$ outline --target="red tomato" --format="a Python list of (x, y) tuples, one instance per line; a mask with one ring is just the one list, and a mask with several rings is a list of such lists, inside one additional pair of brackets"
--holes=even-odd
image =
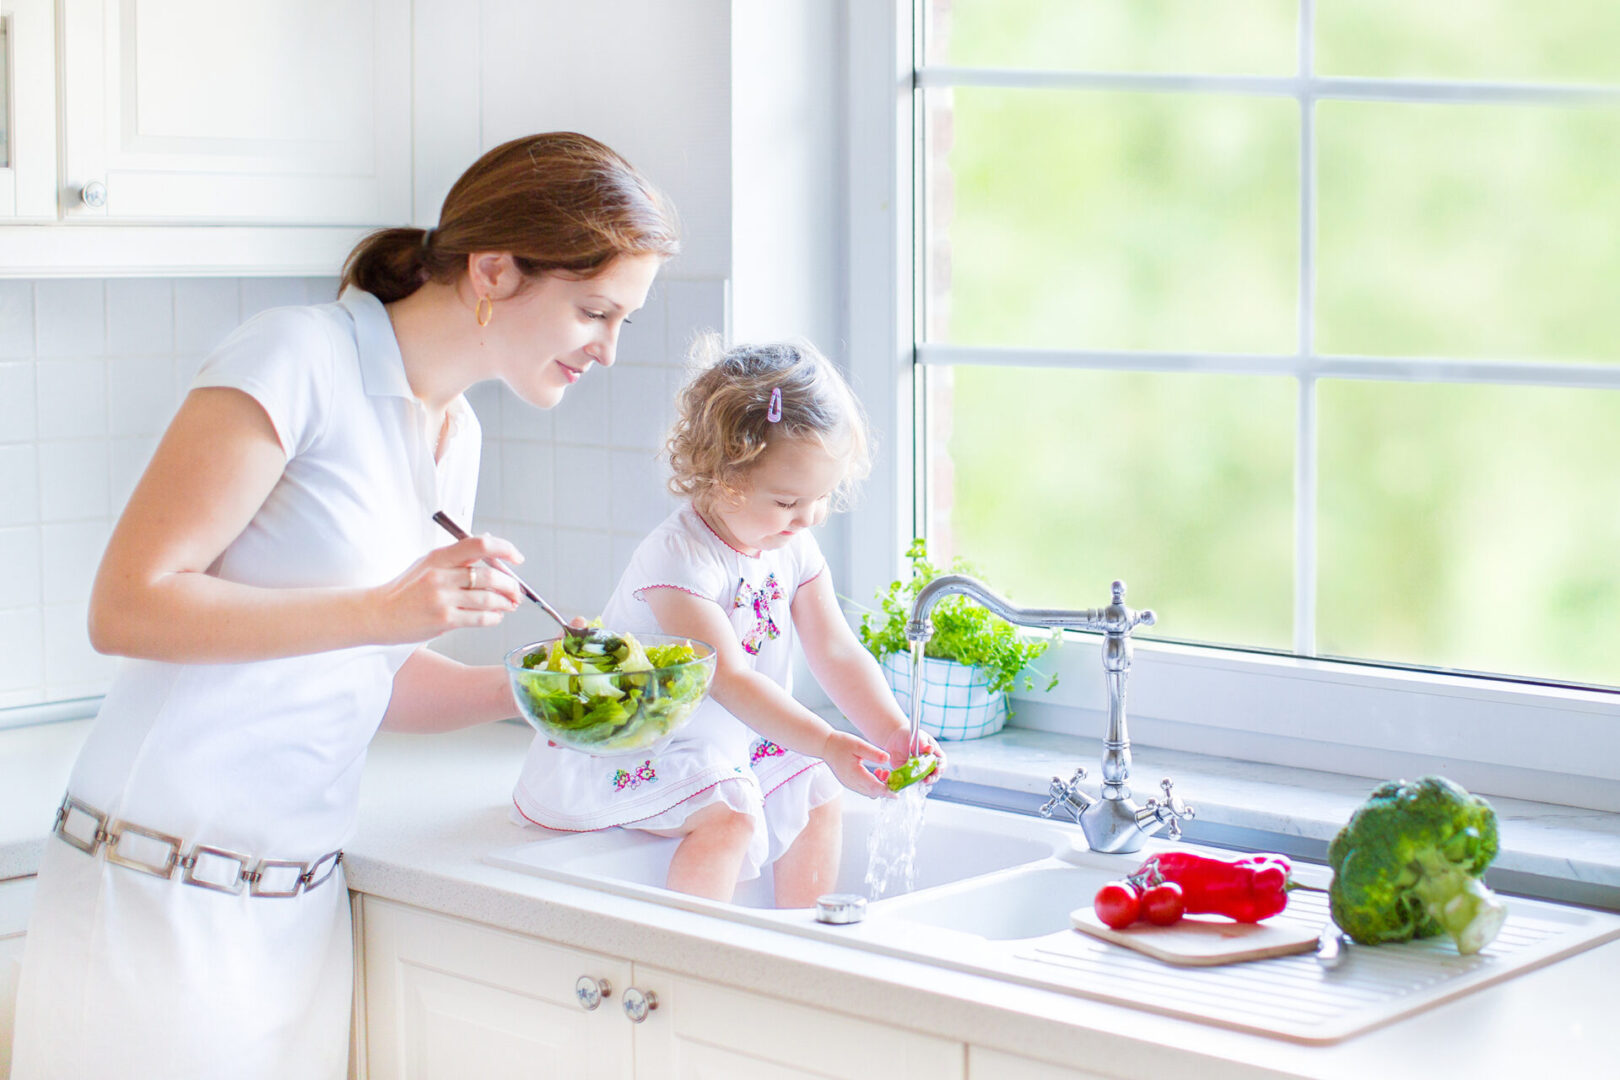
[(1164, 881), (1149, 887), (1141, 897), (1142, 914), (1151, 923), (1158, 926), (1169, 926), (1180, 920), (1184, 912), (1184, 899), (1182, 887), (1174, 881)]
[(1101, 886), (1094, 899), (1094, 909), (1099, 919), (1114, 930), (1122, 929), (1135, 922), (1141, 912), (1141, 895), (1130, 883), (1123, 881), (1114, 881)]

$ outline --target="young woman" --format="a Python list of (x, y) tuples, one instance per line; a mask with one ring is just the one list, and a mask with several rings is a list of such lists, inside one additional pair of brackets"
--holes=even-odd
[(658, 193), (612, 150), (581, 134), (553, 133), (516, 140), (484, 154), (450, 190), (436, 229), (387, 229), (368, 236), (347, 259), (338, 303), (265, 312), (246, 323), (207, 359), (113, 532), (90, 599), (90, 636), (97, 650), (130, 658), (120, 668), (74, 770), (40, 869), (20, 988), (13, 1077), (344, 1077), (352, 983), (350, 921), (340, 850), (353, 828), (365, 749), (376, 729), (437, 731), (512, 715), (504, 670), (461, 665), (420, 646), (449, 629), (495, 624), (519, 602), (516, 584), (481, 561), (522, 557), (508, 541), (480, 536), (441, 547), (434, 511), (471, 522), (481, 433), (462, 392), (480, 380), (501, 379), (525, 402), (548, 409), (594, 367), (611, 365), (622, 321), (642, 304), (660, 264), (678, 249), (672, 214)]

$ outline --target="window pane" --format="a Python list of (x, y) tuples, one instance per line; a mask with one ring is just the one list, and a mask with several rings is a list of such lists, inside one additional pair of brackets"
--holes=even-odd
[(1578, 83), (1611, 83), (1620, 79), (1620, 56), (1614, 45), (1620, 38), (1620, 7), (1611, 0), (1442, 0), (1358, 0), (1315, 5), (1315, 61), (1318, 74), (1354, 76)]
[(1294, 102), (1264, 98), (954, 88), (929, 94), (928, 336), (956, 343), (1118, 349), (1292, 352), (1297, 348), (1298, 112)]
[(1284, 649), (1291, 647), (1293, 462), (1296, 391), (1292, 380), (1265, 377), (1180, 375), (1013, 368), (930, 369), (935, 430), (931, 534), (935, 554), (959, 553), (978, 566), (992, 586), (1024, 606), (1089, 608), (1105, 605), (1111, 580), (1126, 580), (1129, 604), (1156, 610), (1159, 624), (1140, 633)]
[(1620, 683), (1620, 458), (1620, 391), (1326, 381), (1319, 385), (1320, 449), (1319, 647), (1326, 654), (1605, 684)]
[(1317, 347), (1327, 353), (1432, 355), (1485, 358), (1601, 360), (1620, 358), (1620, 306), (1613, 298), (1620, 275), (1620, 205), (1613, 178), (1620, 173), (1620, 111), (1612, 109), (1325, 102), (1319, 106), (1319, 170)]
[(1297, 0), (1034, 0), (929, 0), (924, 33), (929, 64), (1059, 70), (1247, 74), (1288, 74), (1297, 70)]

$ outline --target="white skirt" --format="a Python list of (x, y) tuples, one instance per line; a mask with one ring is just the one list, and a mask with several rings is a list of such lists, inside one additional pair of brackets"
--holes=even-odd
[(44, 1080), (116, 1077), (120, 1080), (212, 1080), (228, 1076), (238, 1080), (341, 1080), (347, 1073), (353, 977), (350, 910), (341, 867), (317, 889), (293, 898), (234, 896), (155, 877), (84, 853), (51, 836), (42, 857), (19, 989), (11, 1080)]
[(548, 744), (544, 737), (534, 740), (514, 790), (514, 812), (517, 820), (559, 831), (593, 831), (618, 826), (658, 832), (680, 829), (695, 812), (717, 802), (754, 818), (755, 831), (743, 860), (739, 881), (751, 880), (784, 852), (804, 829), (811, 811), (840, 795), (842, 787), (824, 762), (756, 737), (742, 754), (728, 754), (725, 745), (707, 740), (674, 740), (646, 751), (599, 757)]

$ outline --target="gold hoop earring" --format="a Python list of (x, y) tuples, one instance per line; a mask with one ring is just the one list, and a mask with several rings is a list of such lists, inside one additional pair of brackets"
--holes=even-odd
[(493, 303), (490, 296), (486, 295), (479, 298), (475, 311), (476, 320), (481, 327), (489, 325), (493, 315)]

